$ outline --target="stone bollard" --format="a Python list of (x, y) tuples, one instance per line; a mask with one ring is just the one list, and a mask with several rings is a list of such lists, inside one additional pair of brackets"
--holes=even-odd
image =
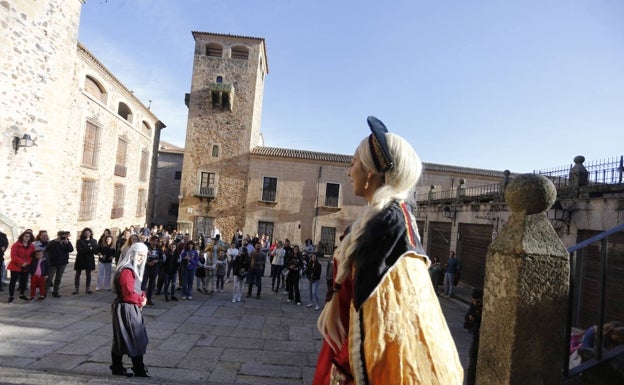
[(489, 247), (486, 259), (483, 317), (481, 326), (477, 368), (477, 385), (552, 385), (561, 383), (564, 351), (565, 331), (570, 268), (568, 253), (549, 221), (545, 213), (552, 205), (556, 198), (556, 190), (552, 182), (543, 176), (535, 174), (524, 174), (515, 178), (506, 188), (505, 199), (512, 212), (509, 221)]

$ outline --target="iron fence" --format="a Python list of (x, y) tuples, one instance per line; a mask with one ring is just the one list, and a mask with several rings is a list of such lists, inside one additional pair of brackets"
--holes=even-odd
[[(601, 160), (593, 161), (583, 164), (588, 173), (588, 185), (607, 184), (620, 184), (623, 182), (624, 170), (624, 156), (609, 158)], [(569, 167), (562, 166), (549, 169), (535, 170), (534, 173), (546, 176), (551, 179), (557, 188), (565, 188), (568, 184), (570, 171), (574, 165), (567, 166)]]

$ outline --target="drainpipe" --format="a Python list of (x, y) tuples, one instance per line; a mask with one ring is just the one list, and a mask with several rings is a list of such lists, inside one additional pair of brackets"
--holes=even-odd
[(317, 181), (317, 188), (316, 199), (315, 212), (313, 224), (313, 227), (312, 242), (314, 242), (316, 238), (316, 233), (318, 218), (319, 212), (319, 208), (320, 186), (320, 182), (322, 174), (322, 166), (319, 166), (319, 173)]

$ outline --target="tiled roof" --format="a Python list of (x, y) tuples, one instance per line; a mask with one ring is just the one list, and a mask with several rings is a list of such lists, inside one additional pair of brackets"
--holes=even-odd
[(457, 166), (437, 164), (433, 163), (429, 163), (423, 162), (423, 167), (425, 171), (436, 171), (452, 173), (457, 173), (477, 175), (486, 176), (503, 177), (503, 171), (484, 169), (473, 168)]
[(275, 157), (300, 159), (322, 161), (345, 163), (351, 164), (352, 159), (352, 155), (346, 155), (309, 151), (305, 150), (289, 149), (270, 147), (259, 147), (252, 148), (251, 154), (252, 156)]
[(192, 31), (192, 33), (195, 37), (196, 34), (209, 35), (224, 37), (231, 37), (238, 38), (253, 39), (260, 40), (264, 41), (264, 38), (250, 36), (238, 35), (230, 34), (216, 33), (210, 32), (196, 31)]
[(181, 147), (179, 147), (168, 142), (164, 141), (161, 140), (159, 144), (159, 151), (164, 152), (178, 153), (182, 153), (183, 154), (185, 149)]
[[(326, 153), (294, 149), (289, 149), (259, 146), (252, 149), (251, 154), (253, 156), (302, 159), (320, 161), (324, 161), (344, 163), (350, 164), (353, 155), (347, 155)], [(504, 173), (501, 171), (454, 166), (423, 162), (423, 167), (425, 172), (430, 171), (436, 171), (487, 176), (502, 177)]]

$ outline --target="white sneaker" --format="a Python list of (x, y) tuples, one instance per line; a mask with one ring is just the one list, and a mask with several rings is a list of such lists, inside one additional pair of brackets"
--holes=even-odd
[(181, 298), (182, 300), (186, 300), (188, 298), (186, 296), (182, 296)]
[(187, 299), (188, 300), (192, 300), (192, 296), (188, 296)]
[(242, 302), (241, 298), (237, 298), (236, 302)]
[(285, 302), (289, 303), (293, 301), (292, 300), (289, 299)]
[(308, 308), (309, 308), (313, 306), (313, 305), (314, 304), (310, 303), (305, 306)]
[(317, 311), (321, 309), (320, 306), (316, 306), (315, 309)]
[(295, 305), (300, 306), (303, 304), (301, 302), (296, 302), (298, 303)]
[(232, 299), (231, 303), (232, 301), (232, 303), (236, 303), (236, 299)]

